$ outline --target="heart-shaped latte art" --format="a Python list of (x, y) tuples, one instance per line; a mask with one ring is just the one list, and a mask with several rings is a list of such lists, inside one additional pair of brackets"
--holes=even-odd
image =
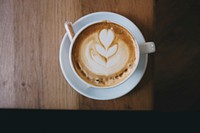
[(108, 63), (108, 58), (112, 56), (117, 52), (118, 46), (117, 44), (112, 45), (112, 41), (113, 42), (115, 37), (114, 32), (110, 29), (105, 29), (101, 30), (99, 34), (99, 38), (100, 44), (96, 43), (98, 44), (95, 44), (95, 48), (98, 54), (102, 57), (104, 58), (101, 60), (105, 61), (105, 63), (101, 63), (102, 65), (106, 65), (107, 61)]
[(99, 38), (101, 43), (104, 47), (106, 50), (107, 50), (112, 43), (114, 39), (115, 35), (114, 37), (114, 32), (110, 29), (105, 29), (101, 30), (99, 34)]

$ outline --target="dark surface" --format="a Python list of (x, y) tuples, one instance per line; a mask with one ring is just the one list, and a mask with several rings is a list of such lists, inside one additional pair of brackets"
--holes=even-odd
[(156, 17), (155, 23), (156, 27), (156, 32), (155, 36), (157, 49), (155, 57), (155, 77), (154, 108), (155, 110), (166, 111), (200, 110), (200, 13), (200, 1), (198, 0), (159, 0), (155, 1)]

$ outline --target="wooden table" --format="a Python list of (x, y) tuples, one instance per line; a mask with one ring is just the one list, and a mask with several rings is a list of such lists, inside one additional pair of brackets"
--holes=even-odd
[(62, 74), (59, 63), (59, 50), (61, 41), (65, 31), (63, 24), (67, 19), (73, 22), (84, 15), (98, 11), (110, 11), (122, 14), (134, 22), (141, 30), (145, 37), (146, 41), (153, 41), (154, 13), (154, 0), (69, 0), (0, 0), (0, 108), (10, 108), (55, 109), (77, 109), (86, 110), (90, 109), (95, 110), (149, 110), (153, 109), (153, 65), (154, 55), (149, 55), (148, 66), (144, 76), (138, 85), (131, 92), (124, 96), (114, 100), (100, 101), (87, 98), (78, 93), (67, 83)]

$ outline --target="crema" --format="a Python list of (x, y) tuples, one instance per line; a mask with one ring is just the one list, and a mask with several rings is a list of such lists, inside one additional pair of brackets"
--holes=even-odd
[(132, 72), (134, 68), (136, 59), (136, 46), (134, 37), (123, 27), (117, 24), (110, 22), (104, 21), (106, 22), (101, 22), (91, 25), (82, 31), (76, 39), (72, 48), (72, 57), (71, 55), (73, 65), (78, 75), (86, 82), (95, 86), (102, 87), (109, 87), (117, 84), (121, 82), (129, 76)]

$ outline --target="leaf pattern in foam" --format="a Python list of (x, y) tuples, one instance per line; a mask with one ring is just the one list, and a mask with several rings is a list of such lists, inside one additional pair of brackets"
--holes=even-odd
[(92, 53), (90, 53), (93, 60), (97, 63), (104, 66), (106, 65), (106, 63), (105, 59), (104, 59), (100, 56), (93, 50), (89, 51)]
[(108, 58), (113, 55), (117, 52), (117, 44), (114, 45), (108, 49), (107, 53), (106, 58)]
[(108, 49), (108, 51), (105, 50), (100, 44), (96, 44), (96, 49), (98, 53), (102, 56), (106, 58), (108, 58), (116, 53), (117, 49), (117, 44), (116, 44)]
[(101, 56), (106, 57), (107, 52), (100, 44), (96, 44), (96, 50)]
[(92, 57), (95, 62), (104, 66), (107, 66), (114, 65), (112, 64), (117, 62), (109, 59), (109, 57), (113, 56), (117, 51), (118, 49), (118, 44), (116, 44), (112, 45), (112, 43), (114, 39), (115, 36), (114, 35), (113, 31), (109, 29), (103, 29), (99, 34), (100, 43), (96, 43), (95, 46), (95, 50), (91, 50), (91, 53), (90, 53)]

